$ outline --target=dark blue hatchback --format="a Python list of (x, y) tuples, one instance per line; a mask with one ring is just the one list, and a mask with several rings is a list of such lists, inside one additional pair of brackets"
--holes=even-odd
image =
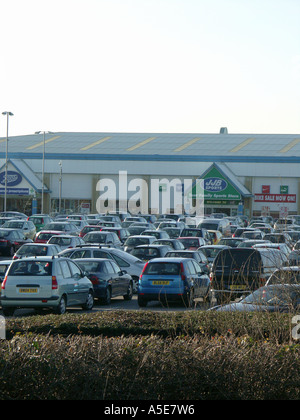
[(195, 298), (207, 298), (210, 292), (210, 280), (207, 274), (204, 273), (199, 265), (194, 259), (188, 258), (155, 258), (146, 263), (139, 280), (138, 291), (138, 303), (140, 307), (145, 307), (149, 301), (160, 301), (169, 302), (180, 301), (188, 307), (193, 307)]

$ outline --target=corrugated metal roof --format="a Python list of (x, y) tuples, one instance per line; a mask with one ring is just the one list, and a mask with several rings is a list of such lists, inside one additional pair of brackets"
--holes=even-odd
[[(276, 157), (282, 159), (291, 157), (300, 158), (300, 134), (231, 134), (179, 133), (117, 133), (101, 132), (97, 133), (81, 132), (60, 132), (46, 135), (45, 147), (47, 157), (53, 159), (68, 155), (75, 159), (103, 158), (130, 159), (146, 159), (187, 160), (197, 160), (219, 156), (232, 160), (249, 157), (269, 158)], [(40, 158), (43, 151), (43, 135), (29, 135), (9, 137), (9, 154), (15, 158)], [(0, 157), (4, 158), (5, 148), (5, 138), (1, 138), (0, 143)]]

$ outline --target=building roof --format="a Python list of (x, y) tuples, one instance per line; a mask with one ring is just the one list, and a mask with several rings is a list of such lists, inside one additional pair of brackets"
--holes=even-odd
[[(218, 134), (192, 133), (116, 133), (105, 132), (101, 133), (81, 132), (59, 132), (45, 135), (45, 148), (47, 159), (72, 159), (101, 160), (150, 160), (185, 161), (268, 162), (300, 162), (300, 134), (227, 134), (226, 130)], [(8, 153), (10, 158), (21, 159), (41, 159), (43, 151), (43, 135), (29, 135), (9, 137)], [(5, 147), (1, 147), (7, 138), (1, 138), (0, 143), (0, 159), (5, 157)]]

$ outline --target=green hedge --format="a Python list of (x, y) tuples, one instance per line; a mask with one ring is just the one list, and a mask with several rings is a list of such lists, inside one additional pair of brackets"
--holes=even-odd
[(291, 315), (253, 315), (204, 312), (156, 313), (145, 311), (106, 311), (89, 314), (67, 314), (63, 316), (49, 315), (7, 319), (7, 340), (0, 340), (0, 395), (2, 399), (147, 400), (153, 400), (258, 399), (298, 399), (300, 395), (300, 346), (291, 340)]

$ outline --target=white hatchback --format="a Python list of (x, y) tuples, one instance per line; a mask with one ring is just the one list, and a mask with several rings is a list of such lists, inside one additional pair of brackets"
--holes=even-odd
[(50, 308), (56, 313), (61, 314), (65, 313), (67, 306), (80, 306), (86, 310), (92, 310), (94, 302), (94, 295), (93, 284), (85, 275), (85, 274), (75, 262), (67, 258), (52, 256), (54, 257), (30, 257), (13, 261), (6, 274), (1, 286), (1, 299), (2, 309), (5, 316), (12, 316), (16, 308)]

